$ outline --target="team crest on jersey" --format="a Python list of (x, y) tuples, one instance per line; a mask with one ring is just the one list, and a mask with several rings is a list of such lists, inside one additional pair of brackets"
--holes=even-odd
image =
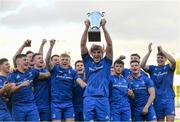
[(109, 118), (108, 114), (105, 118), (107, 121)]
[(144, 80), (142, 80), (141, 83), (143, 86), (145, 84)]
[(153, 119), (156, 119), (156, 116), (154, 114)]
[(68, 70), (68, 74), (71, 74), (71, 72), (72, 71)]
[(16, 79), (19, 79), (20, 77), (19, 73), (18, 75), (17, 73)]

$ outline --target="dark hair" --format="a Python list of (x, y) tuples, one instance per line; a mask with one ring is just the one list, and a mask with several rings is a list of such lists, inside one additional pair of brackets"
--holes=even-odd
[(162, 52), (158, 52), (157, 55), (159, 55), (165, 57), (166, 57)]
[(43, 55), (40, 53), (34, 53), (32, 57), (32, 60), (34, 60), (34, 58), (38, 55)]
[(134, 53), (129, 56), (136, 56), (140, 59), (141, 58), (139, 54), (135, 53)]
[(130, 60), (130, 64), (134, 63), (138, 63), (139, 65), (140, 62), (136, 60), (132, 60), (131, 62)]
[(1, 58), (0, 61), (0, 65), (1, 65), (5, 62), (9, 60), (5, 58)]
[(53, 58), (56, 57), (60, 57), (60, 56), (56, 54), (52, 56), (51, 57), (51, 62)]
[(16, 54), (15, 61), (16, 63), (16, 60), (20, 58), (27, 57), (26, 54), (18, 54), (17, 56)]
[(118, 59), (114, 62), (114, 66), (116, 64), (120, 64), (124, 65), (124, 62), (122, 60)]
[(83, 63), (83, 61), (82, 60), (78, 60), (75, 62), (75, 66), (76, 68), (76, 64), (79, 63)]
[(33, 54), (35, 53), (31, 51), (27, 51), (26, 54), (27, 55), (31, 53), (33, 53)]

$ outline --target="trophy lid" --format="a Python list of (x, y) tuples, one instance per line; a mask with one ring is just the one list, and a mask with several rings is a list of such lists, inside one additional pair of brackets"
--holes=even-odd
[(105, 13), (106, 12), (95, 11), (91, 11), (93, 12), (87, 13), (88, 17), (93, 14), (98, 14), (102, 16), (103, 18)]

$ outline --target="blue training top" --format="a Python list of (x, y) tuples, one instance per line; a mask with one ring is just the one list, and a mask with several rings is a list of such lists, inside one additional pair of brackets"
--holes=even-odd
[(108, 97), (109, 95), (109, 83), (110, 69), (112, 64), (112, 60), (111, 60), (106, 57), (105, 57), (99, 61), (101, 62), (95, 63), (93, 60), (88, 53), (82, 56), (84, 65), (85, 67), (86, 77), (87, 85), (84, 93), (84, 97)]

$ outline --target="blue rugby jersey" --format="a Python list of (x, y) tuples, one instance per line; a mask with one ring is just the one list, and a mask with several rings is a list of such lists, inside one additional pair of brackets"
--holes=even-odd
[(149, 96), (148, 88), (154, 87), (153, 81), (149, 78), (146, 76), (141, 75), (141, 76), (137, 78), (133, 77), (133, 79), (129, 81), (130, 83), (130, 89), (132, 89), (134, 93), (135, 97), (134, 98), (134, 106), (135, 108), (140, 107), (140, 108), (145, 106), (147, 102), (150, 95)]
[(100, 62), (96, 63), (93, 60), (88, 53), (82, 56), (83, 58), (83, 62), (85, 67), (86, 77), (87, 85), (84, 93), (84, 97), (109, 97), (109, 83), (110, 69), (112, 64), (112, 60), (111, 60), (106, 57), (102, 58)]
[(150, 65), (149, 67), (149, 71), (148, 71), (150, 75), (151, 78), (154, 82), (156, 93), (157, 96), (162, 96), (162, 98), (174, 98), (175, 96), (175, 94), (173, 88), (173, 83), (174, 73), (174, 69), (173, 71), (169, 64), (162, 66), (158, 66)]
[[(5, 102), (2, 97), (4, 96), (1, 94), (0, 95), (0, 110), (7, 110), (7, 106)], [(0, 89), (4, 86), (4, 82), (8, 80), (7, 79), (5, 76), (0, 76)]]
[[(25, 87), (21, 87), (20, 90), (14, 93), (13, 92), (12, 99), (12, 104), (15, 105), (25, 105), (29, 103), (35, 103), (34, 98), (34, 96), (32, 90), (32, 82), (28, 85), (30, 86)], [(15, 83), (17, 86), (23, 83), (24, 81), (29, 80), (34, 80), (37, 76), (38, 78), (39, 73), (40, 72), (38, 72), (34, 69), (32, 68), (27, 69), (25, 72), (19, 72), (18, 70), (14, 72), (9, 74), (7, 80), (12, 83)]]
[(59, 103), (68, 101), (72, 102), (72, 89), (76, 80), (78, 77), (77, 72), (71, 68), (64, 69), (59, 66), (61, 65), (55, 65), (52, 70), (51, 73), (52, 73), (51, 78), (51, 101), (54, 102)]
[(110, 102), (111, 106), (117, 106), (118, 110), (121, 106), (121, 108), (126, 107), (130, 107), (128, 95), (128, 90), (129, 82), (122, 76), (123, 75), (119, 76), (114, 75), (110, 77)]
[[(75, 83), (74, 87), (73, 88), (73, 104), (75, 112), (77, 111), (78, 112), (83, 112), (83, 96), (85, 88), (81, 88), (79, 84)], [(81, 79), (83, 80), (83, 75), (85, 74), (78, 74)]]
[[(34, 92), (33, 91), (35, 100), (38, 110), (40, 111), (44, 111), (49, 110), (50, 102), (50, 83), (49, 79), (46, 79), (40, 80), (36, 78), (33, 82)], [(45, 73), (49, 72), (47, 68), (43, 68), (39, 69), (35, 69), (40, 73), (41, 71), (41, 73)]]

